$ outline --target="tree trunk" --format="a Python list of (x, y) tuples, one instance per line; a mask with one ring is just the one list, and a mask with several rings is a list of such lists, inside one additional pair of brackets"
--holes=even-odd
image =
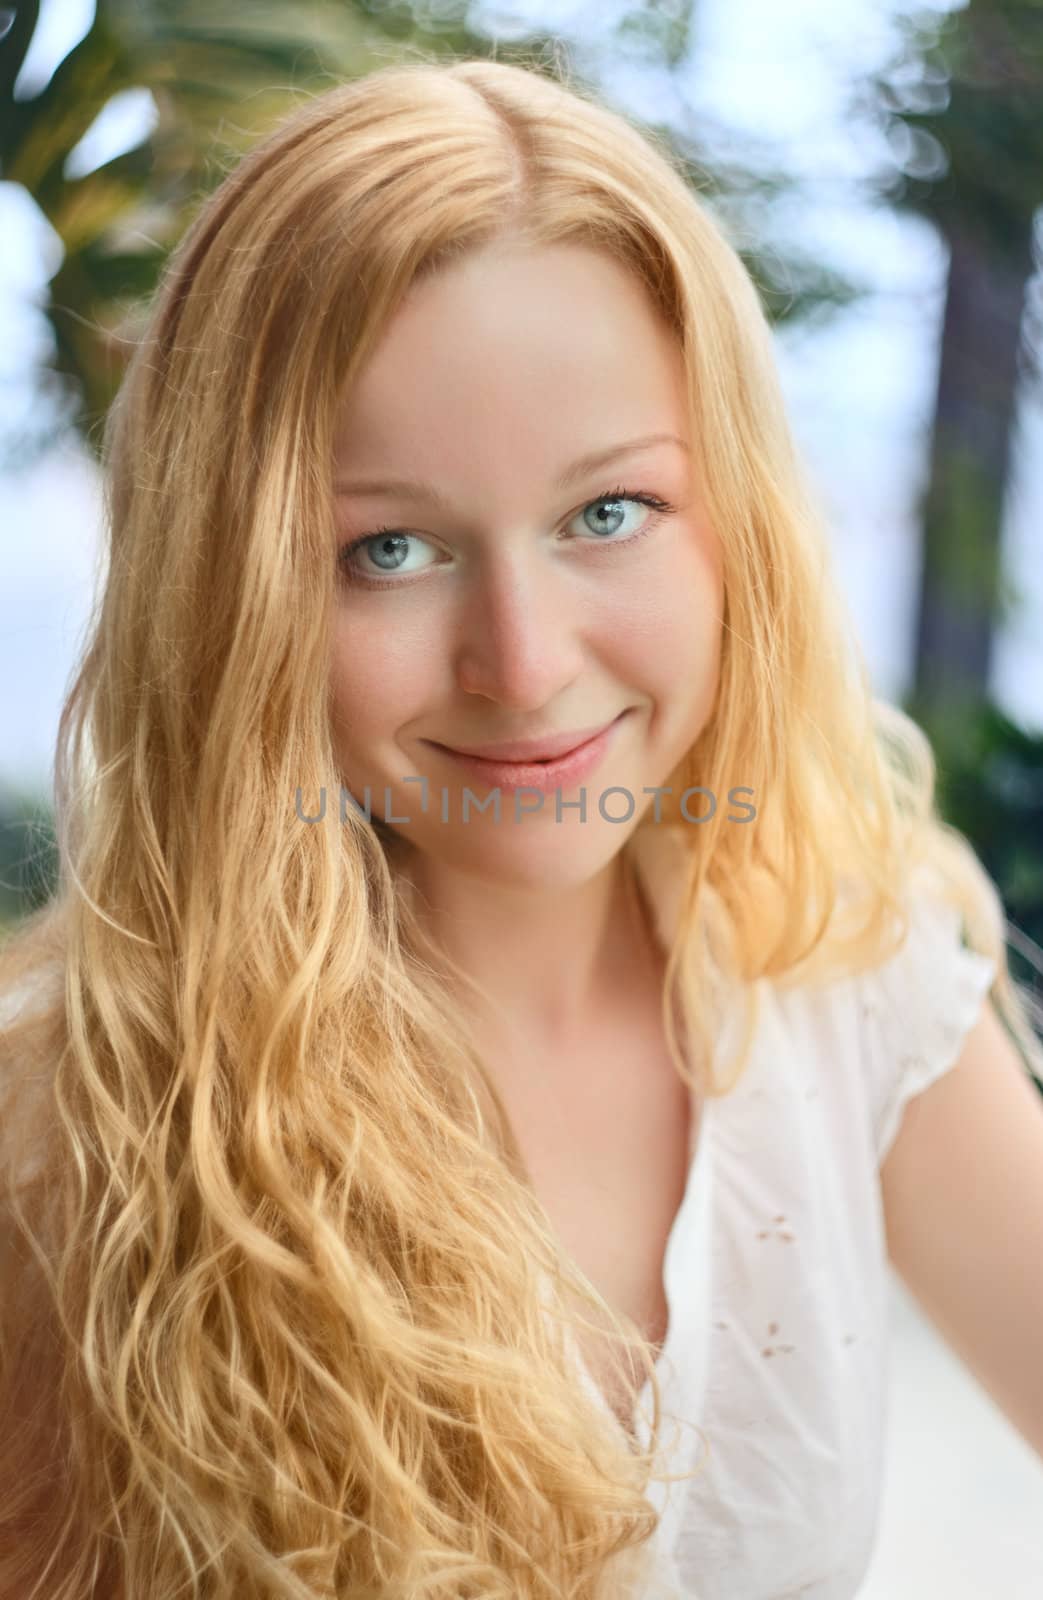
[(948, 241), (951, 253), (929, 483), (923, 514), (924, 557), (916, 624), (914, 699), (927, 717), (959, 702), (966, 708), (984, 704), (1000, 590), (1000, 540), (1005, 486), (1010, 468), (1018, 383), (1020, 334), (1026, 287), (1033, 270), (1030, 215), (1016, 250), (995, 251), (979, 225), (950, 225)]

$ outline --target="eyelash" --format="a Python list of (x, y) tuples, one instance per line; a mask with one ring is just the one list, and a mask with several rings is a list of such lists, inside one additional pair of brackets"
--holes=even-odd
[[(677, 508), (660, 497), (621, 485), (597, 495), (583, 504), (573, 516), (605, 501), (622, 500), (642, 504), (657, 513), (636, 532), (621, 540), (588, 541), (595, 544), (602, 543), (602, 548), (629, 547), (653, 531), (658, 525), (661, 517), (675, 512)], [(391, 577), (383, 579), (362, 574), (349, 568), (350, 558), (357, 550), (385, 536), (404, 534), (414, 537), (409, 530), (388, 526), (381, 526), (370, 533), (353, 540), (341, 547), (338, 558), (345, 579), (355, 585), (376, 589), (397, 587), (409, 582), (412, 574), (403, 579)]]

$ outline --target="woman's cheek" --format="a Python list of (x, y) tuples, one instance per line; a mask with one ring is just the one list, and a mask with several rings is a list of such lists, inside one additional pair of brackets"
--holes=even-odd
[(382, 612), (378, 603), (386, 597), (366, 595), (367, 605), (356, 605), (351, 615), (341, 615), (336, 626), (331, 671), (332, 710), (338, 749), (346, 754), (349, 740), (353, 759), (366, 767), (383, 752), (385, 760), (399, 730), (422, 718), (431, 701), (432, 686), (437, 680), (438, 630), (390, 614), (397, 597), (388, 597), (387, 609)]
[(654, 559), (646, 561), (639, 572), (629, 572), (610, 596), (602, 595), (603, 608), (597, 629), (605, 647), (610, 649), (618, 671), (635, 683), (677, 693), (713, 667), (720, 628), (720, 587), (717, 572), (695, 527), (682, 530), (684, 536), (663, 542)]

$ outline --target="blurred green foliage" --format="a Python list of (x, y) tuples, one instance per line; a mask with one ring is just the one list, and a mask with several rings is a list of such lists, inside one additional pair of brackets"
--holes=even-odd
[(991, 705), (972, 715), (958, 715), (955, 710), (937, 723), (933, 740), (937, 765), (939, 806), (945, 818), (971, 838), (982, 861), (1001, 888), (1009, 919), (1043, 948), (1043, 736), (1027, 733)]
[(49, 802), (36, 795), (3, 789), (0, 793), (0, 932), (51, 898), (58, 887), (58, 851), (55, 837), (53, 813)]
[(946, 12), (913, 8), (897, 18), (901, 42), (893, 59), (871, 83), (895, 158), (895, 169), (885, 187), (889, 198), (930, 218), (947, 238), (969, 225), (993, 250), (1022, 265), (1025, 226), (1043, 200), (1043, 119), (1040, 95), (1043, 88), (1043, 7), (1038, 0), (971, 0)]
[[(93, 448), (98, 449), (101, 425), (140, 326), (142, 306), (155, 286), (162, 264), (203, 199), (244, 151), (298, 102), (339, 79), (369, 72), (410, 43), (431, 49), (472, 50), (480, 44), (452, 14), (465, 8), (441, 7), (446, 19), (425, 29), (406, 21), (406, 7), (342, 3), (338, 0), (296, 0), (294, 6), (215, 0), (98, 0), (94, 22), (41, 91), (16, 99), (16, 80), (38, 20), (39, 0), (21, 0), (0, 50), (0, 172), (29, 191), (61, 240), (64, 252), (46, 310), (55, 338), (54, 368), (65, 381), (66, 408)], [(81, 175), (66, 163), (103, 108), (119, 94), (145, 89), (153, 96), (156, 126), (135, 148)]]

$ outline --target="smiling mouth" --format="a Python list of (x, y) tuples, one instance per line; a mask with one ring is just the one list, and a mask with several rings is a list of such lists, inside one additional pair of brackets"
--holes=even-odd
[[(611, 721), (591, 730), (587, 735), (560, 753), (506, 757), (471, 754), (431, 741), (425, 741), (430, 748), (448, 757), (483, 784), (505, 789), (534, 788), (549, 794), (557, 787), (570, 788), (580, 783), (599, 767), (608, 754), (621, 725), (634, 711), (629, 706)], [(520, 744), (502, 745), (498, 749), (518, 750)]]
[(449, 746), (436, 741), (427, 741), (454, 756), (501, 766), (544, 766), (564, 759), (576, 753), (602, 736), (627, 714), (628, 707), (614, 718), (570, 735), (507, 742), (469, 749)]

